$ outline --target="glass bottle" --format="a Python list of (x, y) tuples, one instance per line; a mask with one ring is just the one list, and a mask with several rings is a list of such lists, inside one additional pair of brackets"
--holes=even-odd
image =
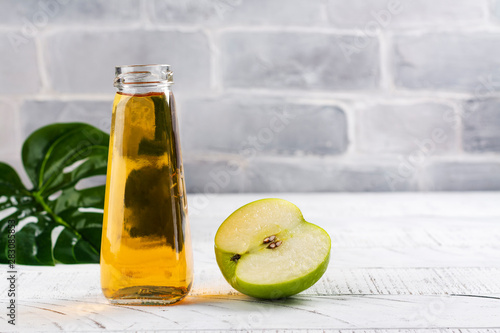
[(114, 100), (109, 150), (101, 254), (101, 284), (104, 295), (113, 303), (154, 305), (169, 304), (179, 301), (187, 295), (192, 285), (192, 253), (187, 212), (187, 206), (174, 97), (170, 87), (173, 83), (173, 76), (169, 65), (137, 65), (116, 67), (115, 86), (118, 90)]

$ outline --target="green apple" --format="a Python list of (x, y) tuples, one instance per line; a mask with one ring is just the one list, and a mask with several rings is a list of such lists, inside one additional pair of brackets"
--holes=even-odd
[(274, 299), (290, 296), (300, 292), (310, 287), (319, 280), (326, 270), (329, 262), (331, 243), (330, 238), (326, 231), (315, 225), (305, 221), (300, 210), (293, 204), (283, 199), (262, 199), (248, 204), (238, 209), (227, 218), (218, 229), (215, 238), (215, 252), (218, 265), (226, 280), (237, 290), (247, 295), (259, 298)]

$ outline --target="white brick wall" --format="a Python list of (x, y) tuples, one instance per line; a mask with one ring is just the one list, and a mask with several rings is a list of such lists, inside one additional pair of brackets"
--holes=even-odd
[(2, 0), (0, 4), (0, 159), (20, 168), (21, 143), (34, 129), (53, 122), (84, 121), (108, 131), (114, 90), (112, 84), (115, 65), (138, 63), (170, 63), (175, 77), (188, 191), (193, 192), (360, 191), (469, 190), (500, 190), (500, 1), (486, 0), (166, 0), (23, 0)]

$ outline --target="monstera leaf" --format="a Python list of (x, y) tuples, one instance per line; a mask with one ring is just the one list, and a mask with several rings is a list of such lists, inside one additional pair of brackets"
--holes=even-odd
[(22, 149), (22, 159), (24, 167), (33, 185), (31, 190), (26, 189), (15, 170), (5, 163), (0, 163), (0, 263), (8, 263), (8, 244), (9, 222), (16, 224), (16, 260), (17, 264), (36, 265), (53, 265), (58, 262), (67, 264), (99, 262), (100, 241), (101, 237), (105, 187), (101, 186), (82, 189), (76, 184), (86, 178), (106, 174), (109, 135), (89, 125), (81, 123), (62, 123), (47, 126), (39, 129), (30, 135), (25, 142)]

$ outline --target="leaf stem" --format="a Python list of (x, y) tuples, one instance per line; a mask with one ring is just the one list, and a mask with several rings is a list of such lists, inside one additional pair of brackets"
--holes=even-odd
[(52, 210), (47, 204), (39, 192), (33, 192), (32, 194), (35, 199), (52, 218), (58, 223), (64, 226), (69, 229), (76, 235), (78, 240), (82, 239), (82, 235), (73, 227), (52, 211)]

